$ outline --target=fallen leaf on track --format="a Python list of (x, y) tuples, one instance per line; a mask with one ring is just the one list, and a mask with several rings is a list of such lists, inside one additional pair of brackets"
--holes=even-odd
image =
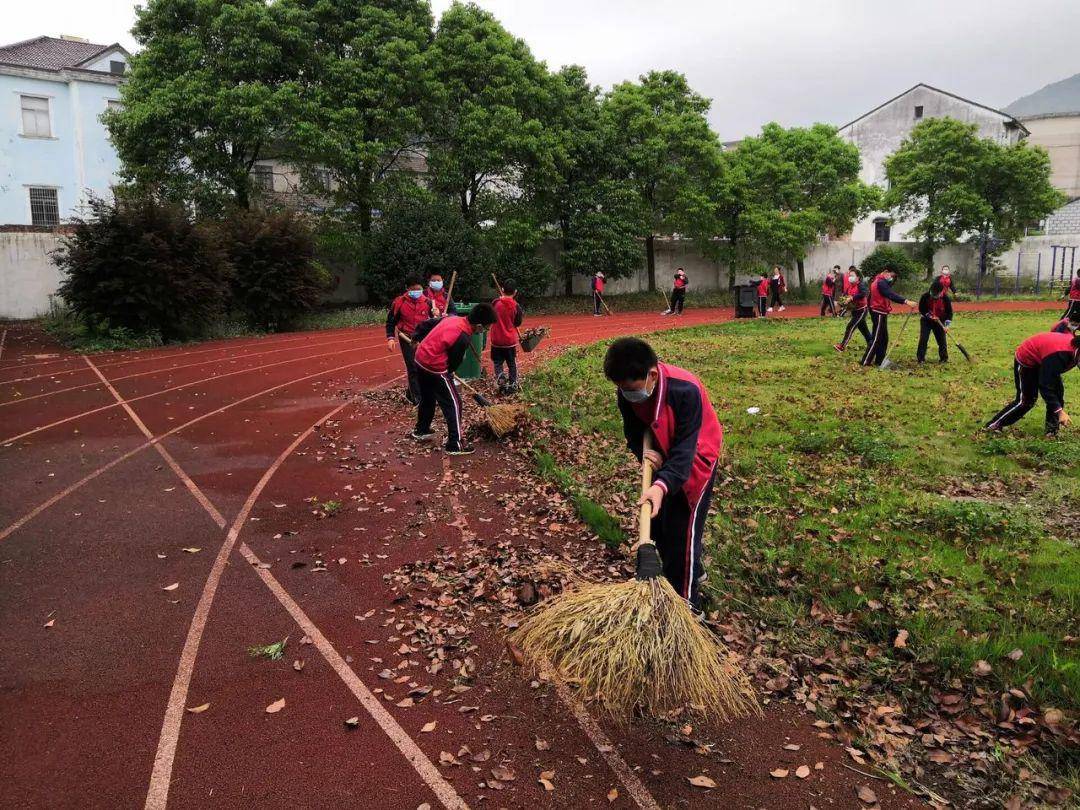
[(770, 772), (770, 776), (779, 779), (786, 778), (790, 772), (786, 769), (782, 769), (778, 768)]
[(178, 582), (160, 588), (164, 591), (172, 591), (176, 590), (179, 586)]
[(194, 547), (187, 547), (182, 549), (184, 552), (192, 554), (200, 552), (202, 548)]
[(613, 802), (618, 798), (619, 794), (618, 790), (616, 788), (612, 788), (607, 794), (607, 799), (609, 803)]
[(707, 789), (712, 789), (717, 787), (716, 782), (710, 778), (704, 775), (699, 775), (688, 778), (688, 782), (693, 786)]
[(351, 729), (356, 729), (359, 725), (359, 716), (354, 716), (349, 718), (344, 721), (345, 726)]
[(795, 773), (796, 777), (803, 779), (807, 778), (810, 774), (810, 770), (809, 766), (803, 765), (798, 768)]
[(555, 771), (544, 771), (539, 774), (538, 782), (544, 787), (545, 791), (550, 792), (554, 791), (555, 787), (551, 780), (555, 777)]
[(282, 710), (286, 704), (285, 698), (281, 698), (266, 707), (265, 712), (269, 714), (273, 714)]
[(187, 707), (186, 710), (189, 713), (193, 714), (197, 714), (201, 713), (205, 711), (210, 707), (211, 703), (206, 703), (201, 705), (193, 707)]
[(860, 801), (867, 804), (876, 804), (878, 800), (876, 793), (872, 789), (867, 786), (859, 786), (856, 792)]
[(296, 659), (293, 663), (293, 669), (298, 672), (302, 671), (305, 667), (305, 663), (304, 659)]
[(437, 725), (437, 721), (431, 721), (423, 726), (421, 730), (422, 733), (429, 733), (434, 731)]

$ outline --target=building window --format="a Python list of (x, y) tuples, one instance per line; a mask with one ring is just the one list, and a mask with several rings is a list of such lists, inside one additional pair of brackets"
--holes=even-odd
[(923, 117), (923, 113), (924, 109), (923, 105), (916, 105), (914, 108), (914, 119), (920, 119)]
[(51, 137), (51, 130), (48, 98), (34, 96), (22, 95), (20, 99), (22, 119), (22, 134), (27, 137), (34, 137), (47, 138)]
[(110, 73), (117, 75), (124, 75), (126, 71), (126, 66), (125, 62), (116, 60), (110, 60)]
[(886, 218), (879, 217), (874, 220), (874, 226), (875, 232), (874, 237), (874, 241), (879, 242), (890, 242), (890, 224)]
[(315, 184), (319, 189), (328, 191), (331, 190), (331, 183), (332, 181), (330, 169), (314, 169)]
[(274, 186), (273, 170), (271, 166), (263, 165), (255, 165), (252, 168), (253, 185), (259, 190), (273, 192)]
[(59, 225), (58, 197), (56, 188), (31, 187), (28, 189), (31, 214), (31, 224), (37, 226), (54, 226)]
[(107, 99), (107, 109), (110, 111), (114, 111), (118, 112), (123, 109), (123, 105), (121, 101), (116, 99)]

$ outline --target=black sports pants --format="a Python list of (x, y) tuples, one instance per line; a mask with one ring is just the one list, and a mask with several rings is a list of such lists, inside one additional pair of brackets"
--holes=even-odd
[(929, 337), (933, 332), (938, 348), (939, 362), (946, 362), (948, 358), (948, 352), (945, 329), (941, 322), (924, 317), (920, 319), (920, 335), (916, 353), (917, 359), (920, 363), (925, 361)]
[(416, 433), (430, 433), (436, 405), (440, 408), (447, 424), (447, 435), (446, 449), (455, 450), (461, 448), (461, 400), (450, 373), (435, 374), (417, 366), (420, 397), (417, 412)]
[(414, 361), (415, 351), (415, 346), (410, 342), (406, 342), (400, 335), (398, 341), (405, 366), (407, 374), (406, 390), (411, 397), (413, 404), (419, 403), (420, 399), (420, 386), (417, 374), (417, 368)]
[[(990, 429), (997, 430), (1006, 427), (1016, 422), (1029, 412), (1036, 404), (1039, 394), (1039, 368), (1029, 368), (1014, 360), (1014, 380), (1016, 391), (1015, 399), (999, 411), (985, 426)], [(1059, 426), (1058, 414), (1048, 406), (1045, 419), (1045, 433), (1050, 434), (1057, 434)], [(1063, 402), (1063, 387), (1059, 377), (1059, 396)]]
[(700, 609), (699, 585), (705, 571), (701, 561), (704, 530), (715, 481), (715, 469), (701, 495), (695, 503), (690, 503), (684, 491), (680, 490), (664, 498), (660, 512), (651, 522), (651, 535), (657, 546), (663, 565), (663, 573), (676, 591), (696, 609)]
[(888, 315), (871, 310), (870, 315), (872, 323), (871, 335), (865, 352), (861, 362), (862, 366), (879, 366), (883, 361), (887, 353), (889, 337), (888, 332)]
[(846, 327), (844, 336), (840, 344), (842, 348), (846, 348), (855, 330), (858, 329), (863, 336), (868, 345), (872, 334), (866, 324), (868, 308), (864, 307), (852, 310)]

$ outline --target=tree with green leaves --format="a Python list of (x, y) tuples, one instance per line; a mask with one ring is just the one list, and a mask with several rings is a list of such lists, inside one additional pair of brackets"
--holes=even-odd
[(646, 218), (641, 235), (645, 243), (649, 290), (656, 290), (654, 241), (657, 235), (671, 234), (687, 221), (683, 203), (702, 178), (711, 174), (720, 153), (720, 144), (705, 118), (711, 102), (692, 90), (682, 74), (672, 71), (655, 71), (641, 76), (639, 83), (625, 82), (615, 86), (603, 101), (602, 114), (613, 141), (616, 179), (629, 180), (638, 195)]
[(988, 254), (1004, 249), (1022, 235), (1024, 227), (1036, 222), (1064, 202), (1062, 196), (1051, 187), (1049, 158), (1043, 149), (1022, 143), (1007, 145), (980, 137), (976, 126), (947, 118), (933, 118), (919, 123), (896, 152), (887, 158), (885, 167), (890, 187), (884, 198), (899, 219), (919, 220), (910, 233), (918, 239), (920, 259), (931, 276), (935, 251), (944, 245), (956, 243), (966, 236), (974, 236), (980, 247), (980, 273), (985, 273)]
[(455, 3), (441, 17), (428, 55), (433, 84), (433, 96), (427, 108), (425, 132), (429, 143), (427, 158), (431, 188), (452, 198), (466, 222), (473, 226), (485, 219), (484, 200), (487, 195), (502, 198), (521, 196), (526, 189), (525, 175), (552, 174), (552, 137), (543, 119), (548, 108), (551, 85), (545, 65), (535, 59), (525, 42), (509, 34), (492, 14), (473, 5)]
[[(706, 251), (729, 264), (729, 284), (733, 286), (736, 276), (754, 262), (786, 263), (793, 260), (797, 266), (800, 285), (805, 291), (804, 259), (810, 249), (822, 236), (844, 234), (877, 203), (878, 193), (858, 179), (860, 160), (858, 149), (838, 136), (834, 127), (819, 123), (809, 128), (785, 128), (770, 122), (759, 135), (741, 140), (735, 149), (724, 152), (702, 191), (687, 201), (689, 229)], [(714, 234), (724, 238), (720, 242), (711, 241)]]
[(615, 142), (607, 119), (601, 115), (600, 89), (589, 84), (585, 68), (573, 65), (563, 68), (552, 76), (553, 89), (548, 124), (555, 136), (555, 178), (538, 189), (535, 195), (538, 206), (556, 226), (561, 244), (560, 260), (566, 294), (572, 294), (574, 274), (589, 275), (602, 270), (608, 278), (628, 277), (641, 266), (640, 234), (647, 227), (637, 191), (629, 180), (613, 178)]
[(122, 87), (123, 108), (106, 114), (105, 118), (128, 179), (140, 185), (152, 186), (173, 198), (196, 201), (211, 208), (230, 202), (247, 208), (251, 199), (251, 168), (298, 113), (296, 77), (311, 59), (301, 14), (292, 5), (251, 0), (151, 0), (138, 9), (133, 33), (142, 49), (132, 57), (128, 79)]
[[(407, 167), (423, 148), (423, 107), (431, 91), (427, 54), (432, 36), (433, 21), (428, 0), (282, 0), (298, 9), (310, 42), (312, 60), (302, 74), (299, 111), (287, 131), (287, 152), (301, 170), (312, 193), (334, 198), (337, 211), (354, 220), (360, 234), (369, 233), (373, 212), (388, 176)], [(334, 182), (331, 189), (326, 189), (326, 169)]]

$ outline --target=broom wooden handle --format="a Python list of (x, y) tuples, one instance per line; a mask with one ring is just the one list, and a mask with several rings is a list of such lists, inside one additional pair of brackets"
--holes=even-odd
[(503, 289), (501, 285), (493, 272), (492, 272), (491, 277), (495, 285), (497, 291), (500, 295), (504, 295)]
[[(633, 549), (647, 543), (653, 543), (650, 532), (652, 515), (651, 505), (647, 502), (641, 505), (639, 515), (638, 540)], [(643, 456), (641, 482), (641, 493), (642, 497), (652, 485), (652, 466), (648, 460), (644, 458), (645, 451), (652, 450), (652, 441), (650, 433), (647, 428), (643, 440)]]

